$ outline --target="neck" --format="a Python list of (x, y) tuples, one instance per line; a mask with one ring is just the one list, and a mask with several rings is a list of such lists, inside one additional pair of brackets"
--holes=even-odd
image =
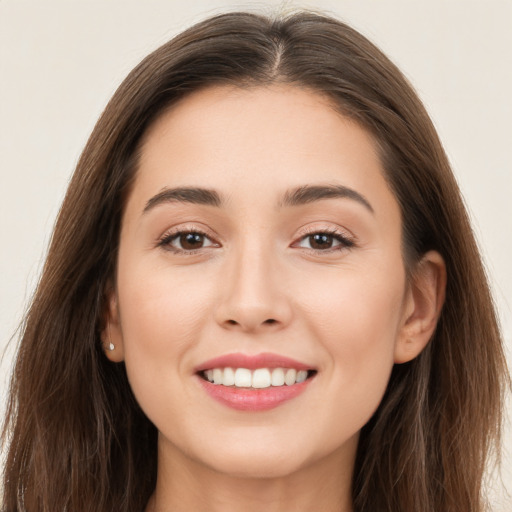
[(205, 466), (176, 450), (171, 454), (164, 453), (159, 449), (158, 475), (156, 488), (145, 512), (187, 512), (191, 510), (207, 510), (211, 512), (231, 512), (243, 510), (247, 512), (303, 512), (320, 509), (324, 512), (352, 512), (351, 497), (351, 483), (357, 438), (350, 446), (312, 463), (306, 465), (290, 474), (273, 478), (240, 476), (221, 473), (212, 468)]

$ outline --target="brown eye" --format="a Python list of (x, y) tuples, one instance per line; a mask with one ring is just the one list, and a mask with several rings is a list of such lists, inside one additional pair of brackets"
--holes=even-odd
[(354, 246), (354, 242), (349, 238), (340, 233), (318, 232), (304, 236), (296, 246), (301, 247), (320, 252), (324, 251), (326, 252), (332, 250), (340, 250)]
[(163, 238), (159, 244), (162, 247), (177, 253), (198, 250), (208, 247), (217, 246), (208, 236), (200, 232), (188, 231), (184, 231), (180, 232), (176, 232)]
[(202, 248), (205, 240), (205, 236), (201, 234), (197, 233), (184, 233), (179, 236), (179, 244), (183, 250), (192, 250)]
[(334, 236), (329, 234), (323, 233), (317, 233), (308, 237), (309, 241), (309, 244), (312, 249), (322, 250), (323, 249), (328, 249), (332, 248), (334, 241)]

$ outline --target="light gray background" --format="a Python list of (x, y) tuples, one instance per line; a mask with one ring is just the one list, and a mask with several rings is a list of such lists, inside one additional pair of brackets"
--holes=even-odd
[[(512, 361), (512, 272), (510, 262), (512, 247), (512, 1), (485, 0), (357, 0), (285, 2), (173, 1), (0, 0), (0, 351), (6, 347), (26, 307), (40, 272), (53, 223), (73, 168), (97, 117), (122, 79), (141, 58), (181, 30), (208, 15), (238, 8), (270, 13), (302, 7), (324, 10), (346, 20), (378, 44), (403, 70), (424, 100), (444, 143), (468, 205), (491, 278), (507, 344), (508, 356)], [(507, 424), (502, 483), (493, 479), (492, 508), (495, 512), (511, 512), (512, 502), (504, 487), (512, 494), (512, 427)], [(0, 411), (5, 401), (12, 349), (8, 349), (0, 370)]]

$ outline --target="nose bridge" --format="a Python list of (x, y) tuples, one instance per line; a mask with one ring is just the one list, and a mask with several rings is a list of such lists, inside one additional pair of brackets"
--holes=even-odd
[(248, 331), (260, 329), (267, 329), (271, 326), (275, 328), (287, 324), (291, 316), (290, 303), (279, 276), (278, 259), (270, 242), (248, 237), (230, 254), (226, 261), (225, 278), (222, 285), (224, 289), (221, 302), (218, 309), (218, 321), (225, 327), (229, 326)]

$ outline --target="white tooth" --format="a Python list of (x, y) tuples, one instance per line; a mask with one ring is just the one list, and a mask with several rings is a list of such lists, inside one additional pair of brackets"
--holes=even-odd
[(235, 386), (240, 387), (251, 387), (252, 381), (251, 383), (252, 379), (251, 371), (248, 369), (242, 368), (238, 368), (235, 372)]
[(300, 383), (306, 380), (308, 373), (306, 370), (301, 370), (297, 372), (296, 381), (296, 383)]
[(295, 382), (297, 373), (295, 369), (288, 369), (286, 372), (285, 377), (285, 381), (286, 385), (293, 385)]
[(222, 382), (224, 386), (233, 386), (235, 383), (235, 373), (233, 369), (229, 367), (228, 367), (224, 369), (223, 378), (223, 382)]
[(252, 379), (252, 388), (265, 388), (271, 386), (271, 380), (270, 371), (266, 368), (260, 368), (262, 369), (257, 369), (253, 372)]
[(271, 382), (272, 386), (280, 386), (284, 385), (285, 379), (284, 371), (283, 368), (276, 368), (272, 371)]
[(223, 373), (222, 369), (218, 368), (214, 368), (216, 369), (213, 369), (213, 383), (216, 384), (222, 384), (223, 378)]
[(213, 371), (214, 370), (210, 369), (206, 371), (205, 374), (206, 377), (209, 382), (213, 382)]

